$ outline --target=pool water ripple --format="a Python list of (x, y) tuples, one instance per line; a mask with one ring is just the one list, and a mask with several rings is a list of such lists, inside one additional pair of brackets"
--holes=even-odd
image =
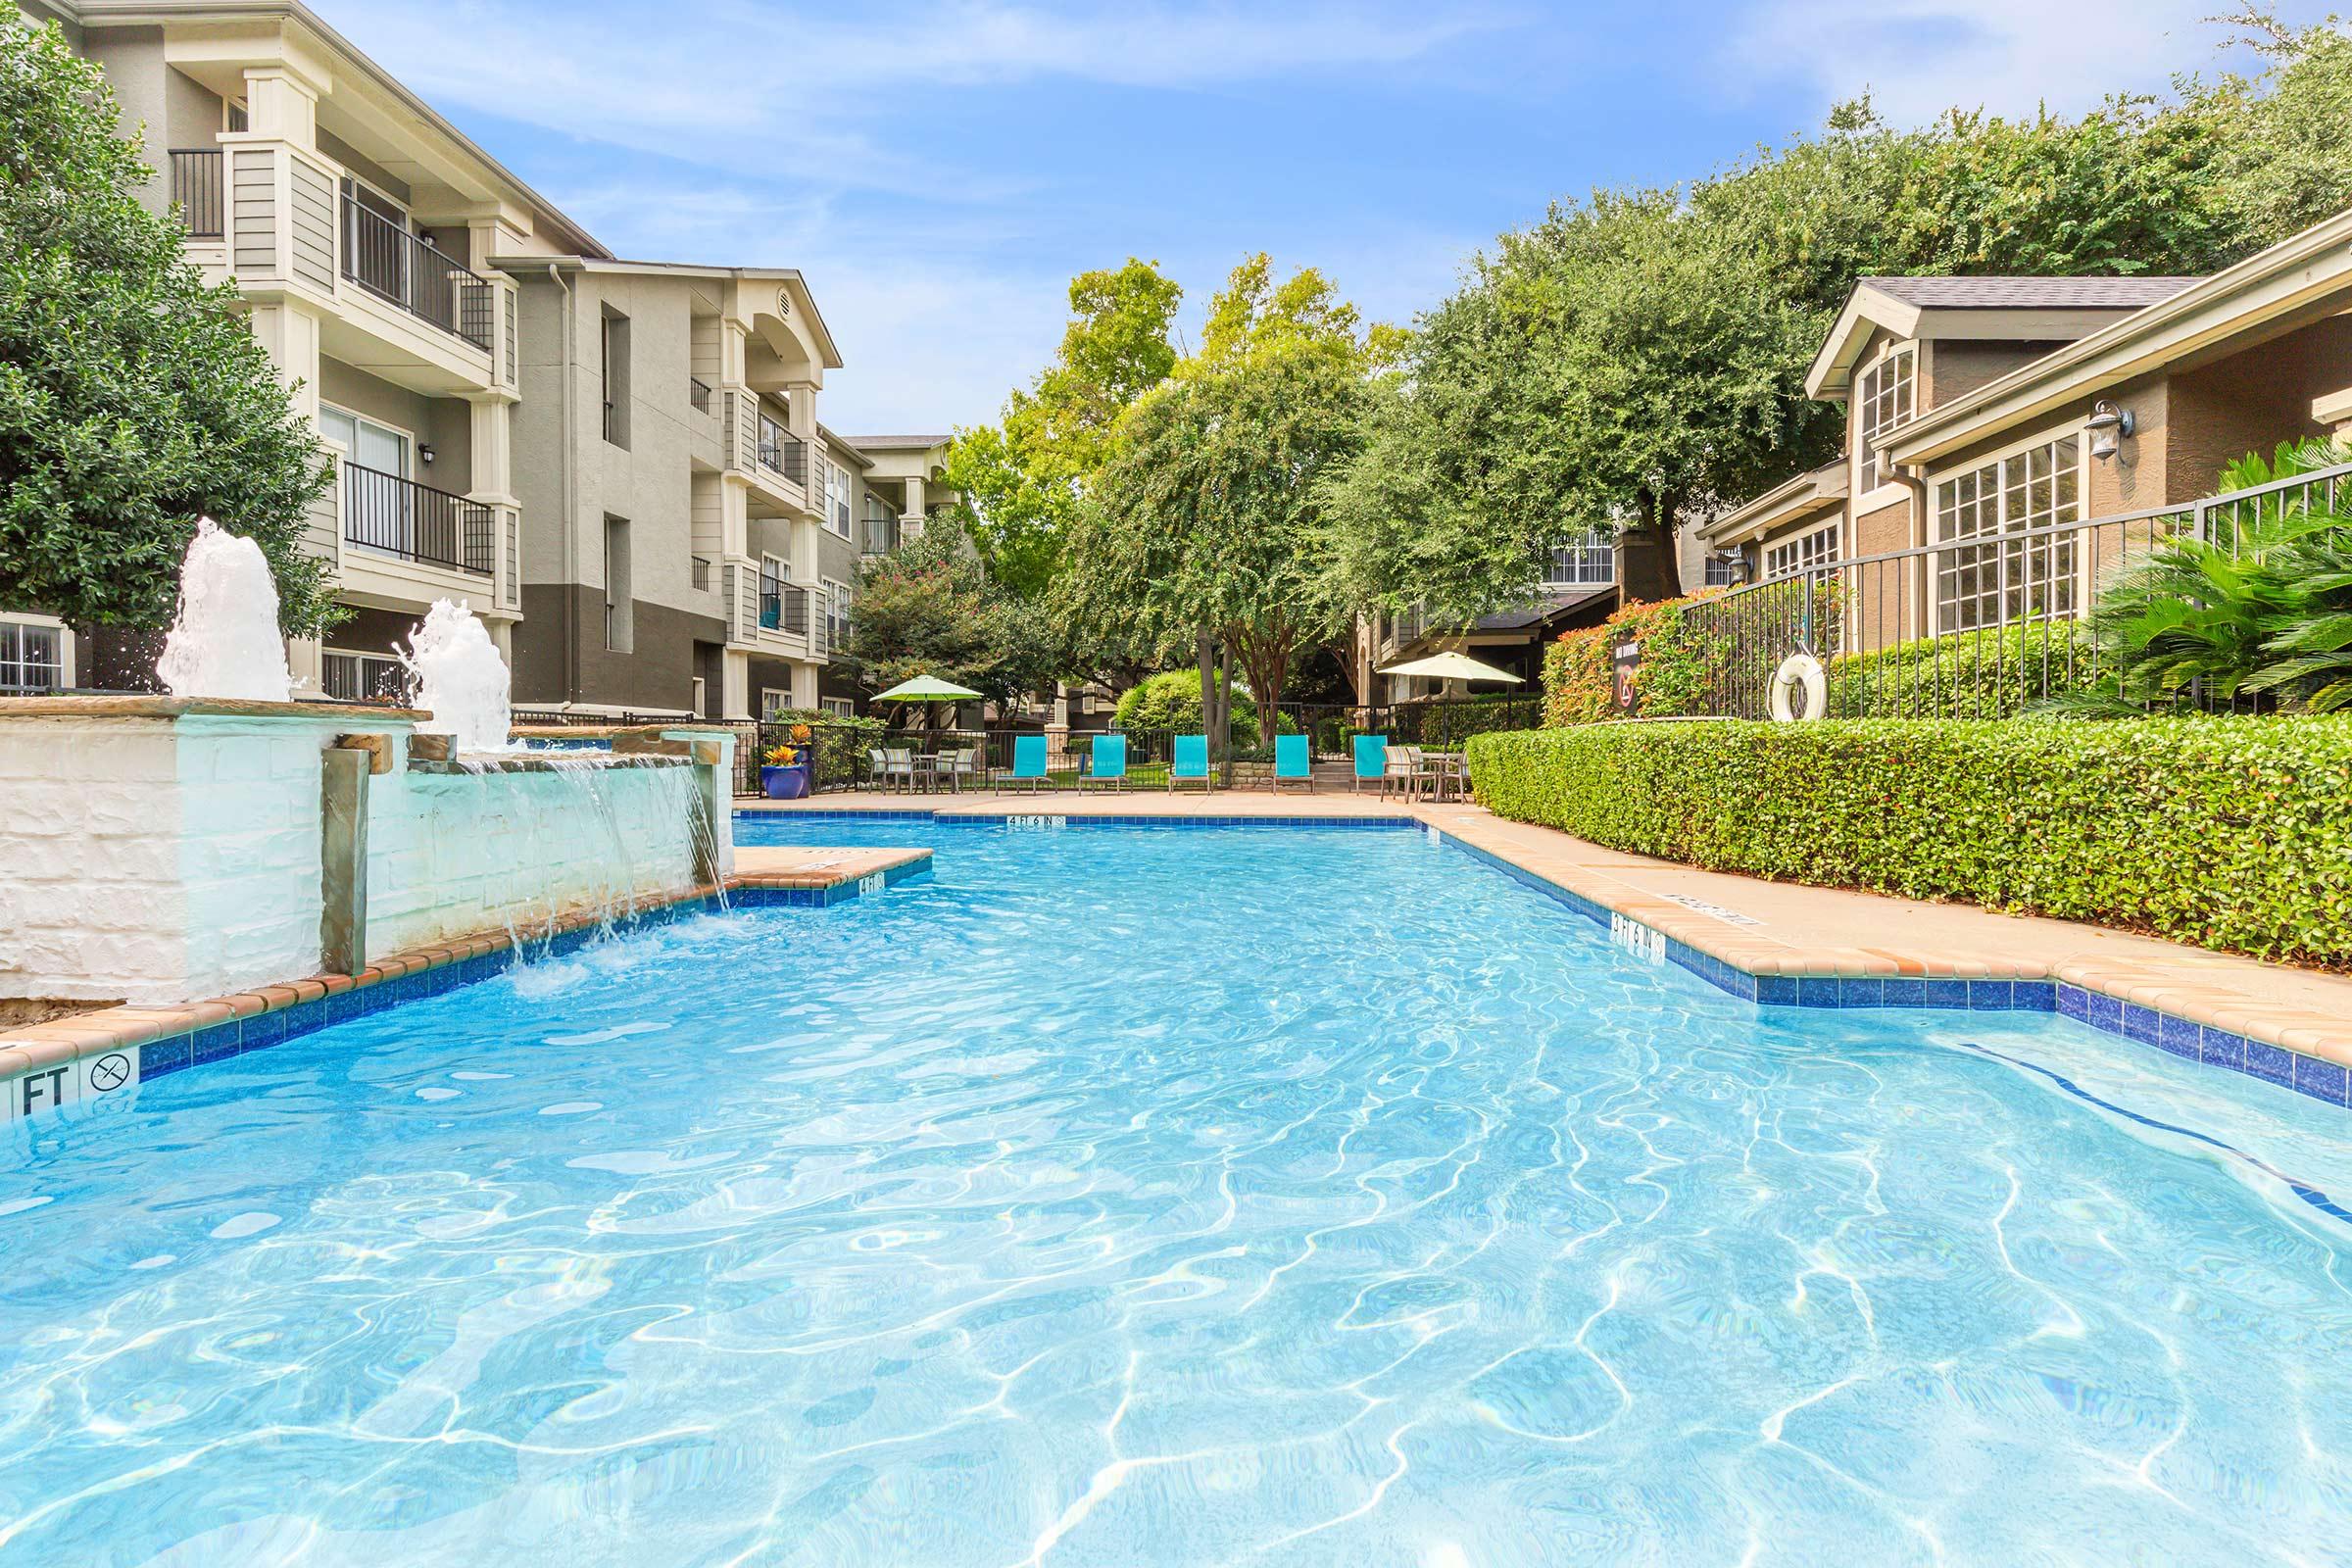
[(2352, 1191), (2328, 1108), (2042, 1016), (1762, 1011), (1616, 949), (1585, 918), (1417, 834), (1304, 830), (1004, 832), (915, 823), (791, 823), (795, 842), (937, 844), (935, 878), (847, 905), (698, 919), (146, 1086), (126, 1109), (15, 1128), (0, 1162), (0, 1564), (1405, 1563), (2321, 1562), (2340, 1552), (2352, 1490), (2352, 1229), (2293, 1190)]

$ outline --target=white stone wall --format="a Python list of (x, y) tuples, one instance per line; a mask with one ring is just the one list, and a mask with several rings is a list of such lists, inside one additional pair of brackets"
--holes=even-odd
[[(166, 1004), (235, 993), (311, 975), (319, 969), (322, 813), (320, 754), (338, 734), (361, 729), (393, 735), (395, 770), (369, 778), (368, 953), (371, 958), (451, 937), (503, 928), (527, 936), (581, 908), (625, 908), (695, 885), (694, 830), (709, 770), (684, 766), (470, 775), (411, 773), (404, 759), (408, 723), (350, 715), (33, 717), (10, 713), (0, 701), (0, 997)], [(732, 864), (728, 770), (718, 769), (722, 866)]]
[(460, 935), (504, 928), (525, 937), (540, 934), (559, 916), (584, 911), (625, 912), (632, 905), (692, 886), (695, 861), (691, 835), (698, 802), (694, 769), (682, 765), (471, 775), (399, 770), (370, 780), (368, 955), (372, 958)]
[(333, 721), (297, 718), (105, 717), (0, 721), (0, 997), (166, 1003), (242, 990), (316, 971), (319, 913), (319, 753), (341, 726)]

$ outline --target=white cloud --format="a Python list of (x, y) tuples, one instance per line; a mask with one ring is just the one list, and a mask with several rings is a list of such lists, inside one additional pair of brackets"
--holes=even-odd
[(1767, 0), (1736, 28), (1717, 66), (1726, 87), (1794, 80), (1817, 94), (1821, 106), (1869, 91), (1882, 115), (1896, 123), (1921, 123), (1949, 107), (1986, 108), (2005, 114), (2030, 114), (2041, 103), (2064, 113), (2094, 107), (2109, 90), (2160, 90), (2175, 73), (2208, 70), (2230, 32), (2205, 22), (2218, 9), (2212, 0)]

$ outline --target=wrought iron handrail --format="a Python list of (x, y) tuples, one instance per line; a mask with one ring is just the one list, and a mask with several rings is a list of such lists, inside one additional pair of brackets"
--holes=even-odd
[(179, 206), (184, 229), (191, 238), (219, 238), (224, 235), (224, 157), (221, 148), (172, 149), (169, 153), (173, 201)]
[(760, 416), (758, 455), (760, 466), (798, 484), (805, 485), (807, 466), (807, 443), (763, 413)]
[(699, 412), (710, 413), (711, 409), (712, 386), (698, 377), (689, 377), (689, 405)]
[(487, 353), (492, 345), (494, 286), (422, 237), (346, 195), (341, 199), (344, 218), (343, 276), (364, 288)]
[(344, 461), (343, 530), (345, 541), (411, 561), (449, 567), (485, 577), (495, 574), (495, 539), (491, 507), (389, 472)]

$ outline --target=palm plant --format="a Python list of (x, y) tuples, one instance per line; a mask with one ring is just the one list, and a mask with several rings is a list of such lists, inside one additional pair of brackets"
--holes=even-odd
[[(2265, 709), (2326, 711), (2352, 705), (2352, 511), (2316, 486), (2273, 492), (2237, 522), (2227, 539), (2173, 536), (2103, 587), (2087, 620), (2100, 676), (2087, 690), (2050, 700), (2045, 709), (2102, 716), (2248, 702)], [(2249, 490), (2342, 463), (2345, 453), (2327, 442), (2281, 446), (2272, 461), (2252, 454), (2223, 472), (2223, 491)]]

